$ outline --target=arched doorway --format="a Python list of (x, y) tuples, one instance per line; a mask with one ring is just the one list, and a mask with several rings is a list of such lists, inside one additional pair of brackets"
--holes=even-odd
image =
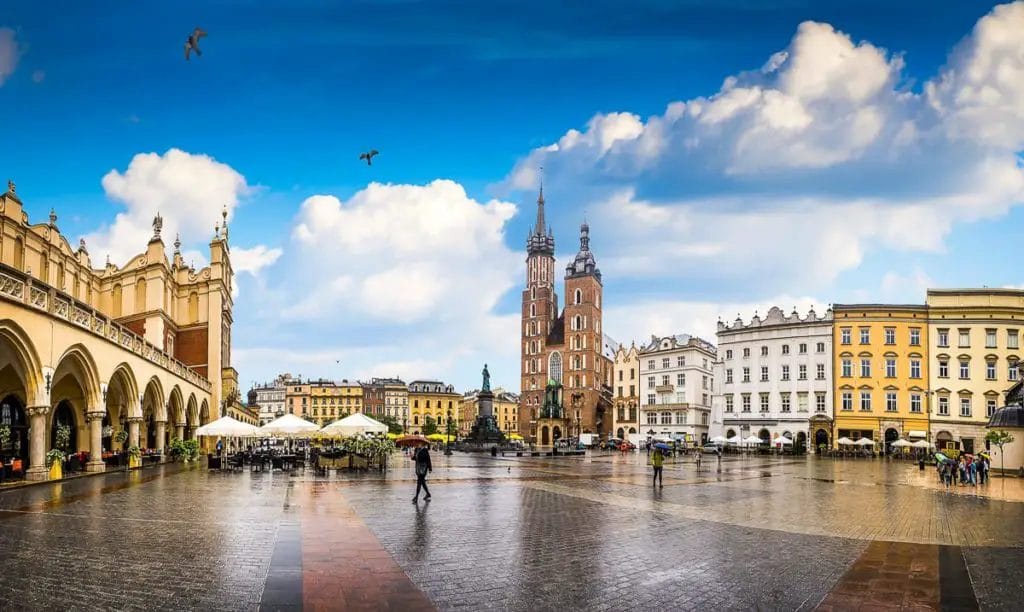
[(550, 445), (549, 429), (548, 426), (543, 426), (541, 429), (541, 446), (546, 446)]
[(635, 434), (637, 433), (636, 428), (632, 427), (629, 428), (629, 433), (631, 434)]
[(623, 427), (619, 427), (617, 430), (617, 438), (620, 439), (624, 439), (625, 437), (625, 431)]
[(736, 434), (735, 430), (731, 428), (727, 430), (726, 434), (726, 438), (732, 438), (736, 436)]
[(899, 435), (898, 431), (893, 428), (887, 428), (884, 434), (885, 448), (885, 452), (888, 454), (892, 452), (892, 443), (899, 439)]
[(554, 426), (552, 430), (552, 437), (553, 443), (557, 443), (561, 439), (562, 435), (561, 430), (559, 426)]
[(824, 429), (818, 429), (815, 434), (815, 446), (819, 449), (823, 447), (828, 448), (829, 446), (829, 437), (828, 432)]
[(14, 459), (22, 459), (23, 465), (27, 465), (29, 454), (28, 422), (23, 403), (18, 397), (12, 394), (4, 398), (0, 405), (0, 427), (7, 427), (9, 434), (9, 439), (5, 442), (0, 439), (0, 459), (7, 463)]
[(771, 440), (770, 433), (767, 429), (761, 429), (759, 433), (758, 432), (758, 437), (761, 439), (762, 443), (769, 444)]
[(67, 453), (75, 452), (78, 448), (77, 433), (77, 424), (75, 418), (75, 411), (71, 403), (67, 400), (61, 400), (54, 411), (51, 421), (51, 448), (61, 450)]
[(950, 432), (946, 431), (940, 431), (936, 436), (936, 442), (935, 442), (937, 450), (950, 449), (956, 449), (956, 445)]
[(794, 443), (795, 449), (799, 452), (806, 452), (807, 442), (807, 434), (802, 431), (797, 433), (796, 438)]

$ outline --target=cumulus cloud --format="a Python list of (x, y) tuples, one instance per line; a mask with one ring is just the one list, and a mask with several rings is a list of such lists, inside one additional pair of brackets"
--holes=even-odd
[(752, 292), (819, 290), (862, 262), (865, 253), (876, 250), (939, 252), (954, 225), (1002, 215), (1024, 200), (1024, 171), (1018, 157), (1024, 142), (1024, 2), (994, 8), (950, 56), (948, 63), (916, 93), (906, 88), (903, 57), (818, 22), (801, 23), (787, 48), (771, 56), (760, 68), (728, 77), (714, 95), (670, 103), (662, 114), (643, 119), (625, 111), (594, 116), (583, 131), (570, 129), (556, 142), (534, 150), (516, 164), (498, 190), (535, 189), (539, 177), (536, 168), (544, 166), (546, 190), (567, 207), (597, 211), (594, 227), (614, 228), (616, 239), (601, 255), (605, 272), (690, 280), (703, 277), (748, 284)]
[(260, 271), (273, 264), (279, 259), (283, 252), (281, 248), (269, 248), (263, 244), (251, 248), (231, 247), (231, 261), (233, 270), (237, 273), (247, 273), (254, 276), (258, 275)]
[(449, 180), (438, 180), (426, 185), (388, 185), (373, 183), (344, 202), (331, 195), (310, 196), (302, 205), (292, 234), (297, 256), (304, 263), (316, 268), (317, 280), (303, 299), (283, 312), (287, 318), (314, 319), (336, 314), (339, 303), (365, 317), (410, 323), (428, 317), (450, 319), (463, 316), (475, 317), (490, 311), (502, 294), (511, 287), (522, 261), (503, 244), (504, 226), (517, 210), (513, 204), (496, 200), (481, 204), (468, 196), (462, 186)]
[(0, 86), (2, 86), (8, 77), (12, 75), (16, 68), (22, 53), (16, 38), (16, 33), (13, 29), (6, 27), (0, 27)]
[(227, 210), (229, 222), (239, 202), (250, 190), (243, 176), (229, 166), (206, 155), (192, 154), (176, 149), (171, 149), (164, 154), (142, 153), (135, 155), (124, 172), (112, 170), (102, 178), (102, 185), (108, 197), (124, 205), (125, 210), (116, 215), (114, 222), (86, 236), (92, 253), (101, 254), (109, 253), (113, 262), (121, 266), (132, 256), (144, 250), (146, 241), (152, 234), (152, 220), (159, 213), (163, 219), (163, 238), (168, 245), (179, 232), (184, 245), (202, 245), (213, 236), (214, 226), (222, 221), (222, 210)]

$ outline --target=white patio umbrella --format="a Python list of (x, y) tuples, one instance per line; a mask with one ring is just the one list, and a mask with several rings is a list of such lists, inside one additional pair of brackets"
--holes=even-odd
[(743, 440), (744, 443), (752, 445), (756, 444), (760, 444), (764, 441), (757, 436), (751, 435)]
[(723, 436), (715, 436), (710, 439), (710, 442), (717, 444), (723, 444), (727, 442), (727, 439)]
[(306, 437), (320, 430), (318, 425), (305, 420), (290, 413), (288, 413), (259, 428), (264, 434), (275, 437)]
[(734, 436), (727, 438), (726, 441), (728, 443), (737, 445), (742, 443), (743, 441), (738, 435), (734, 435)]
[(908, 441), (903, 439), (898, 439), (891, 444), (892, 447), (913, 447), (914, 445)]
[(875, 442), (870, 438), (859, 438), (855, 443), (856, 445), (861, 446), (874, 446)]
[(793, 444), (792, 440), (784, 436), (780, 436), (772, 440), (772, 445), (782, 444), (784, 445)]
[(257, 426), (241, 422), (229, 416), (224, 416), (212, 422), (197, 428), (195, 432), (195, 436), (212, 437), (238, 437), (242, 438), (259, 437), (264, 435)]
[(933, 444), (925, 440), (920, 440), (915, 442), (911, 444), (914, 448), (918, 448), (927, 449), (933, 447)]
[(837, 440), (837, 444), (842, 445), (853, 445), (854, 443), (852, 440), (846, 437), (841, 437)]
[(388, 432), (388, 426), (361, 413), (355, 413), (329, 424), (322, 429), (321, 433), (329, 435), (335, 435), (350, 436), (368, 433), (385, 434)]

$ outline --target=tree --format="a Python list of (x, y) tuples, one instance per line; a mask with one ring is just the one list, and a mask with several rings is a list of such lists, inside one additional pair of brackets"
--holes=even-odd
[(432, 434), (438, 433), (438, 429), (436, 421), (429, 415), (425, 417), (424, 422), (422, 429), (422, 433), (424, 436), (428, 436)]
[(405, 432), (401, 424), (396, 417), (388, 415), (389, 416), (380, 416), (376, 419), (389, 427), (389, 433), (396, 434), (401, 434)]
[(1003, 430), (991, 430), (986, 433), (985, 439), (990, 443), (996, 445), (1000, 448), (1001, 470), (1005, 477), (1005, 460), (1004, 445), (1014, 442), (1015, 438), (1010, 432)]

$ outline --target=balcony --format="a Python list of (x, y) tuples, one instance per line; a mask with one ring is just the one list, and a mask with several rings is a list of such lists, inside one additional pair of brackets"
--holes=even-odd
[(659, 385), (655, 387), (656, 393), (671, 393), (675, 392), (675, 385)]
[(3, 266), (0, 276), (0, 297), (19, 303), (70, 323), (143, 358), (208, 392), (213, 388), (210, 381), (185, 364), (179, 361), (128, 329), (116, 323), (95, 309), (74, 299), (70, 296), (9, 266)]

